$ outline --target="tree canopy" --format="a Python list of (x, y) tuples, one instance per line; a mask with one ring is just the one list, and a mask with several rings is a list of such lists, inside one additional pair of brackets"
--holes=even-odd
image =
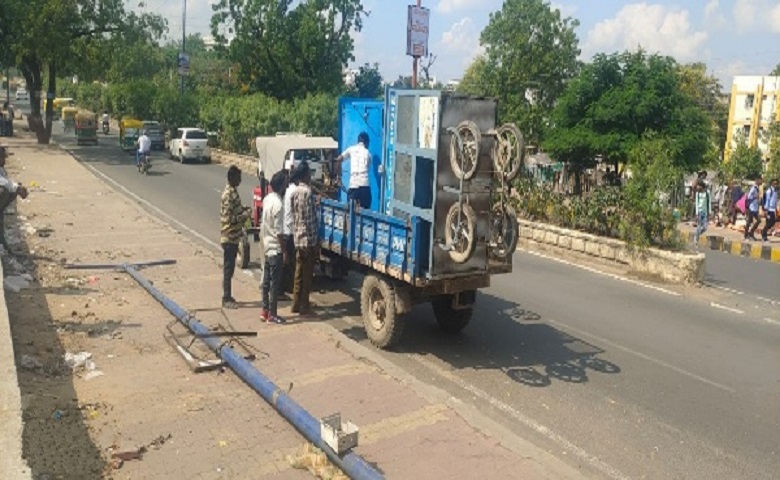
[(491, 14), (489, 23), (482, 33), (480, 41), (485, 50), (484, 56), (477, 59), (467, 72), (460, 89), (469, 93), (492, 96), (499, 100), (499, 114), (502, 120), (515, 122), (534, 143), (542, 137), (549, 118), (549, 113), (564, 90), (567, 81), (577, 73), (579, 66), (577, 58), (580, 53), (579, 42), (575, 31), (580, 23), (575, 19), (565, 17), (546, 0), (506, 0), (501, 10)]
[(378, 98), (382, 96), (384, 90), (383, 79), (379, 70), (379, 66), (376, 62), (373, 66), (366, 63), (360, 67), (354, 81), (354, 85), (349, 93), (360, 98)]
[(671, 58), (639, 51), (608, 55), (598, 54), (591, 64), (585, 66), (579, 76), (570, 82), (553, 113), (553, 128), (546, 143), (548, 149), (556, 158), (581, 166), (593, 161), (597, 156), (616, 165), (629, 162), (631, 152), (646, 134), (653, 132), (659, 137), (667, 139), (675, 165), (686, 171), (693, 171), (702, 165), (711, 140), (711, 122), (692, 97), (682, 90), (677, 63)]
[(366, 14), (360, 0), (305, 0), (297, 3), (292, 0), (220, 0), (213, 5), (214, 13), (211, 21), (212, 33), (225, 50), (230, 60), (241, 66), (236, 73), (250, 92), (261, 92), (276, 98), (286, 100), (321, 92), (334, 93), (343, 87), (343, 69), (353, 58), (354, 43), (350, 32), (362, 29), (362, 17)]

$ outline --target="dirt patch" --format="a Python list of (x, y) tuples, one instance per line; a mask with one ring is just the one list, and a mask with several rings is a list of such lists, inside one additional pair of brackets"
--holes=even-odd
[(35, 260), (24, 240), (11, 246), (22, 255), (14, 258), (6, 255), (3, 260), (6, 277), (25, 273), (31, 275), (33, 280), (30, 286), (16, 293), (6, 289), (6, 298), (15, 350), (19, 384), (22, 398), (24, 428), (23, 433), (23, 454), (32, 471), (34, 478), (43, 479), (47, 478), (82, 479), (102, 478), (107, 465), (89, 432), (95, 427), (89, 423), (95, 412), (106, 408), (83, 404), (79, 400), (74, 384), (78, 375), (65, 363), (64, 358), (71, 342), (59, 333), (52, 305), (60, 305), (62, 310), (84, 303), (83, 291), (63, 287), (59, 279), (59, 266), (53, 261)]

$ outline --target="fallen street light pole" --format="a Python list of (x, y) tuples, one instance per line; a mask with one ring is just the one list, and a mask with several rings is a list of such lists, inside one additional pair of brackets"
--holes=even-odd
[(143, 277), (135, 266), (126, 263), (120, 268), (127, 273), (178, 320), (199, 338), (246, 383), (259, 394), (301, 433), (309, 441), (324, 452), (329, 459), (353, 480), (377, 480), (385, 478), (382, 474), (357, 454), (349, 452), (340, 457), (322, 438), (320, 422), (291, 398), (232, 348), (218, 336), (212, 335), (210, 330), (192, 315), (161, 292), (150, 281)]

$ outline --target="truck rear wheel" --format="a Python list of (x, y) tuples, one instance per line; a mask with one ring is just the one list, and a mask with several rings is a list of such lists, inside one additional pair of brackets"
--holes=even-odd
[(364, 279), (361, 292), (361, 307), (362, 317), (367, 336), (372, 343), (379, 348), (386, 349), (391, 347), (398, 343), (402, 335), (404, 323), (403, 318), (397, 314), (395, 292), (390, 282), (376, 275), (367, 275)]
[(466, 308), (454, 308), (454, 295), (443, 295), (433, 299), (431, 303), (433, 308), (434, 314), (439, 325), (442, 330), (448, 333), (455, 334), (461, 332), (469, 323), (473, 315), (473, 304)]

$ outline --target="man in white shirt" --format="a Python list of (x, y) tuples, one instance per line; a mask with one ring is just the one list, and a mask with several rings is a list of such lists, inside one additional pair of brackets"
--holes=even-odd
[(27, 198), (28, 192), (25, 187), (13, 181), (9, 178), (5, 169), (6, 158), (8, 157), (7, 147), (0, 145), (0, 242), (7, 251), (11, 251), (5, 239), (4, 228), (5, 209), (16, 200), (17, 196), (23, 199)]
[(263, 200), (263, 210), (261, 228), (261, 234), (263, 242), (265, 259), (264, 263), (262, 287), (262, 304), (261, 319), (266, 322), (281, 324), (286, 323), (277, 313), (278, 298), (281, 292), (281, 282), (283, 266), (287, 259), (288, 253), (285, 247), (283, 235), (284, 223), (284, 216), (282, 196), (285, 192), (287, 181), (286, 173), (277, 172), (270, 181), (272, 190)]
[(285, 292), (292, 293), (293, 289), (295, 266), (295, 250), (293, 232), (293, 223), (292, 198), (297, 189), (299, 179), (296, 168), (289, 172), (289, 182), (283, 196), (283, 209), (284, 215), (283, 234), (286, 251), (290, 253), (284, 267), (282, 284)]
[(149, 155), (151, 151), (151, 141), (147, 134), (146, 130), (144, 130), (141, 135), (138, 139), (138, 146), (139, 146), (136, 157), (136, 167), (140, 164), (141, 155)]
[(372, 201), (369, 179), (369, 171), (371, 160), (371, 155), (368, 150), (369, 142), (369, 138), (367, 133), (363, 132), (358, 135), (358, 143), (348, 148), (340, 155), (335, 160), (341, 162), (348, 158), (350, 159), (350, 178), (348, 190), (348, 198), (352, 201), (358, 203), (361, 208), (370, 210)]

